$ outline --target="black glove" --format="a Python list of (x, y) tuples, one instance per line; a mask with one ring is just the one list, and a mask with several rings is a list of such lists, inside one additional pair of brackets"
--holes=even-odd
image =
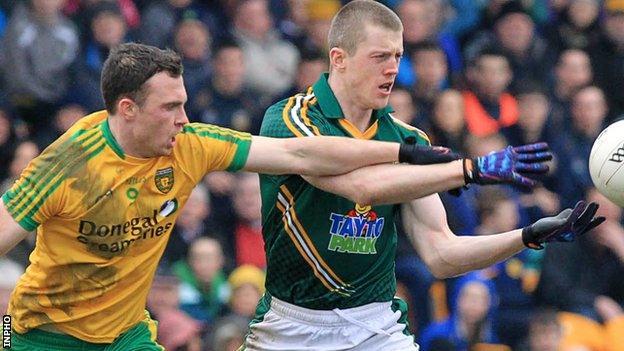
[(579, 201), (573, 209), (565, 209), (556, 216), (543, 218), (522, 229), (522, 239), (525, 246), (529, 248), (539, 250), (544, 248), (543, 243), (555, 241), (564, 242), (571, 242), (580, 236), (601, 224), (606, 219), (603, 217), (594, 217), (599, 206), (597, 203), (592, 202), (588, 204), (584, 201)]
[(399, 154), (399, 162), (417, 165), (425, 165), (450, 162), (463, 158), (458, 154), (454, 153), (451, 149), (440, 146), (434, 146), (420, 145), (407, 142), (400, 145)]

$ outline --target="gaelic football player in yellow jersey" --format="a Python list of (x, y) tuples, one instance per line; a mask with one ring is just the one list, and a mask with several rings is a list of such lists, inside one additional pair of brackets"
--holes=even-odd
[[(372, 164), (402, 161), (414, 163), (449, 162), (457, 157), (445, 149), (386, 142), (363, 141), (334, 137), (272, 139), (199, 123), (189, 123), (184, 108), (187, 97), (183, 83), (180, 57), (173, 52), (131, 42), (112, 50), (104, 65), (101, 84), (106, 109), (84, 117), (32, 161), (15, 184), (3, 196), (0, 205), (0, 257), (33, 230), (37, 232), (36, 246), (30, 257), (30, 264), (12, 294), (8, 312), (12, 317), (12, 350), (162, 350), (155, 340), (157, 327), (144, 310), (149, 287), (177, 216), (193, 188), (207, 172), (218, 170), (245, 170), (273, 174), (338, 175)], [(461, 171), (453, 170), (445, 173), (458, 179)], [(297, 120), (302, 126), (309, 121)]]

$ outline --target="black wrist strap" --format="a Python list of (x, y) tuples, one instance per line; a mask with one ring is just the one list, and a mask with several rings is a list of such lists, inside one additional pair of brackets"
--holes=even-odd
[(412, 155), (414, 151), (415, 144), (403, 143), (400, 144), (400, 145), (398, 157), (399, 163), (409, 163), (412, 157)]
[(535, 236), (531, 226), (527, 226), (522, 229), (522, 240), (525, 247), (535, 250), (541, 250), (545, 247), (543, 245), (535, 240)]

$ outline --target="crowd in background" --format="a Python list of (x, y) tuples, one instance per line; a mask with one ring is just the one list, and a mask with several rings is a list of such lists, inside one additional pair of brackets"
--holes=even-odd
[[(624, 0), (384, 0), (397, 12), (404, 24), (404, 53), (390, 102), (395, 111), (394, 116), (427, 132), (433, 144), (444, 145), (471, 157), (511, 145), (547, 140), (556, 155), (549, 175), (531, 192), (509, 187), (471, 187), (458, 196), (441, 193), (451, 228), (460, 235), (487, 235), (521, 227), (583, 199), (598, 201), (607, 222), (573, 244), (551, 244), (543, 251), (526, 250), (495, 266), (446, 281), (437, 281), (414, 252), (406, 236), (400, 233), (396, 265), (398, 293), (410, 303), (410, 327), (423, 350), (466, 350), (480, 343), (503, 350), (624, 350), (624, 232), (622, 210), (592, 189), (587, 162), (592, 144), (601, 130), (624, 114)], [(175, 50), (183, 57), (188, 119), (258, 133), (265, 109), (274, 102), (306, 89), (328, 68), (326, 38), (331, 19), (342, 3), (335, 0), (5, 0), (0, 1), (0, 194), (6, 190), (32, 158), (82, 116), (105, 107), (99, 91), (100, 71), (110, 49), (123, 42), (135, 41)], [(159, 321), (159, 341), (169, 350), (235, 350), (241, 343), (264, 286), (265, 260), (261, 230), (259, 183), (256, 175), (215, 172), (208, 175), (192, 194), (173, 231), (148, 300), (148, 308)], [(8, 295), (27, 264), (35, 239), (33, 234), (0, 261), (0, 309), (4, 310)]]

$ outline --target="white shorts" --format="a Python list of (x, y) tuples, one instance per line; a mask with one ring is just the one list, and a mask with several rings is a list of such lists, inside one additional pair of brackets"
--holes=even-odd
[(251, 351), (327, 351), (350, 350), (362, 351), (366, 350), (381, 351), (418, 351), (419, 347), (415, 344), (413, 336), (405, 334), (406, 325), (398, 322), (402, 315), (402, 311), (392, 311), (391, 302), (379, 302), (348, 309), (320, 310), (307, 309), (290, 304), (272, 297), (270, 308), (261, 322), (251, 324), (245, 344), (240, 350)]

